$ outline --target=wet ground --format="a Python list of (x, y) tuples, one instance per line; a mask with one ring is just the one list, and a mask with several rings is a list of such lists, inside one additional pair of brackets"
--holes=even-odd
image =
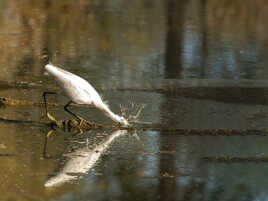
[[(123, 0), (104, 1), (98, 0), (60, 1), (41, 0), (35, 1), (27, 0), (20, 2), (13, 0), (1, 0), (0, 5), (0, 97), (40, 102), (44, 91), (59, 91), (53, 79), (44, 73), (43, 63), (46, 58), (61, 67), (85, 78), (98, 89), (113, 111), (120, 114), (125, 107), (128, 113), (143, 104), (147, 105), (139, 117), (140, 127), (151, 125), (152, 129), (131, 131), (121, 130), (92, 130), (79, 135), (58, 129), (47, 139), (45, 137), (50, 130), (47, 126), (30, 123), (43, 121), (44, 109), (36, 106), (0, 106), (0, 200), (7, 201), (19, 200), (24, 201), (53, 200), (57, 201), (110, 200), (214, 200), (267, 200), (268, 182), (266, 178), (268, 171), (267, 125), (268, 121), (268, 84), (267, 53), (268, 49), (267, 4), (265, 0), (251, 1), (238, 0), (232, 1), (192, 0), (188, 1), (164, 0), (137, 0), (132, 2)], [(102, 123), (113, 123), (95, 108), (73, 108), (72, 109), (87, 119)], [(50, 107), (49, 111), (58, 119), (72, 118), (60, 107)], [(68, 98), (50, 95), (49, 102), (67, 103)]]

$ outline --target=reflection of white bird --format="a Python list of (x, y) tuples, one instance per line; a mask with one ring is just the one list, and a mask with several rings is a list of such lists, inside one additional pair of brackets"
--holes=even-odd
[(92, 169), (99, 159), (105, 152), (109, 147), (113, 141), (117, 138), (126, 134), (127, 134), (127, 130), (119, 130), (115, 131), (110, 135), (103, 141), (98, 145), (91, 149), (87, 147), (81, 148), (76, 150), (71, 153), (65, 154), (64, 156), (68, 158), (66, 162), (59, 172), (54, 176), (47, 180), (45, 184), (45, 187), (54, 187), (67, 182), (78, 179), (81, 175), (85, 174), (91, 169)]
[[(123, 117), (118, 115), (114, 114), (109, 108), (102, 100), (99, 94), (98, 93), (87, 81), (80, 77), (69, 72), (54, 66), (50, 64), (46, 64), (45, 68), (55, 79), (58, 85), (63, 89), (64, 93), (65, 96), (71, 99), (64, 107), (65, 110), (72, 115), (81, 120), (81, 118), (76, 115), (69, 110), (68, 111), (68, 106), (73, 102), (79, 104), (83, 104), (92, 105), (101, 110), (109, 117), (114, 121), (119, 123), (123, 125), (129, 125), (128, 121)], [(45, 104), (47, 102), (46, 101), (45, 97), (46, 93), (44, 93)]]

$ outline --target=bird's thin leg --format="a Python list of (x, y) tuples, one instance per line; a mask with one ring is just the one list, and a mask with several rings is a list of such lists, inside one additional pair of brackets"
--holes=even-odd
[(49, 137), (53, 132), (55, 130), (50, 130), (45, 136), (45, 140), (43, 150), (43, 158), (47, 159), (51, 158), (47, 153), (47, 141)]
[(77, 119), (79, 119), (79, 117), (68, 109), (69, 105), (74, 101), (70, 101), (64, 106), (64, 110), (73, 116)]
[(80, 124), (79, 125), (81, 126), (83, 121), (86, 121), (84, 119), (78, 116), (69, 110), (68, 107), (72, 102), (73, 104), (73, 101), (69, 101), (64, 107), (64, 110), (73, 116), (77, 119), (79, 120)]
[(47, 104), (46, 95), (49, 94), (58, 94), (55, 92), (44, 92), (43, 95), (44, 102), (46, 115), (48, 114)]

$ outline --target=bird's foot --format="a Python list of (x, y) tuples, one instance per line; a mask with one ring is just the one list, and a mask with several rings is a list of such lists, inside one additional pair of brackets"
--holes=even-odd
[(79, 127), (82, 127), (83, 124), (87, 122), (85, 119), (79, 116), (77, 116), (79, 121)]
[(46, 137), (48, 138), (53, 134), (54, 130), (50, 130), (47, 134)]
[(47, 111), (47, 113), (45, 112), (41, 112), (41, 116), (40, 119), (42, 120), (47, 119), (47, 118), (51, 120), (49, 117), (50, 116), (51, 117), (50, 113), (49, 115)]
[(56, 119), (48, 112), (47, 111), (47, 116), (49, 120), (56, 122)]
[(82, 129), (81, 129), (83, 125), (83, 124), (87, 122), (86, 120), (79, 116), (78, 117), (78, 122), (79, 120), (78, 124), (79, 123), (78, 127), (79, 131), (79, 134), (83, 134), (84, 133)]

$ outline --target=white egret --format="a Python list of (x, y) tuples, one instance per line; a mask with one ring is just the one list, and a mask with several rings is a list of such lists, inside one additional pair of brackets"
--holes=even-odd
[[(46, 64), (45, 68), (48, 73), (54, 77), (57, 83), (63, 90), (63, 95), (70, 99), (70, 100), (64, 107), (65, 110), (69, 113), (77, 118), (81, 121), (82, 118), (79, 117), (73, 113), (68, 109), (68, 106), (72, 103), (92, 105), (101, 110), (105, 113), (105, 115), (109, 117), (114, 121), (119, 123), (125, 126), (129, 125), (128, 121), (123, 117), (118, 115), (114, 114), (109, 108), (102, 100), (100, 96), (96, 90), (92, 87), (92, 85), (82, 78), (76, 75), (57, 67), (50, 64)], [(46, 105), (46, 97), (45, 97), (47, 93), (56, 93), (54, 92), (45, 92), (44, 95), (45, 103)], [(47, 108), (46, 111), (47, 113)]]

